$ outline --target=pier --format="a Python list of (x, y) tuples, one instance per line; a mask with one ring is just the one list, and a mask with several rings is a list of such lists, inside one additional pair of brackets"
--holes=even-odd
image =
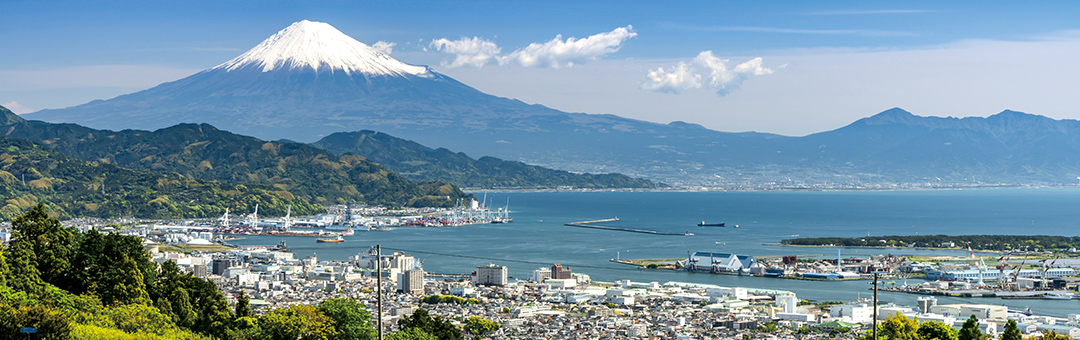
[(618, 227), (614, 227), (595, 225), (595, 223), (602, 223), (618, 221), (620, 220), (617, 218), (575, 222), (567, 223), (564, 225), (569, 226), (587, 228), (601, 229), (619, 231), (642, 233), (657, 235), (669, 235), (690, 236), (694, 234), (690, 233), (673, 233), (650, 230), (637, 229)]

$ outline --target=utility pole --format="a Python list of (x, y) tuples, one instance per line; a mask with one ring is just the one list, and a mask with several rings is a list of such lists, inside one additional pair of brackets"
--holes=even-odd
[(382, 309), (382, 295), (381, 274), (382, 270), (381, 259), (381, 245), (377, 243), (376, 248), (376, 257), (377, 269), (376, 273), (377, 281), (377, 285), (376, 289), (377, 295), (377, 318), (378, 336), (378, 340), (383, 340)]
[(874, 340), (877, 340), (877, 272), (874, 272), (874, 329), (873, 327), (874, 335)]

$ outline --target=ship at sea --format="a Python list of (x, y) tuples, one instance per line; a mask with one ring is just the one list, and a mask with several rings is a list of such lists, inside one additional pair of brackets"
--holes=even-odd
[(701, 221), (698, 225), (700, 227), (724, 227), (726, 226), (724, 222), (718, 223), (706, 223), (705, 221)]
[(321, 238), (316, 240), (317, 243), (337, 243), (344, 242), (344, 239), (340, 236), (335, 237), (337, 238), (326, 238), (328, 239)]

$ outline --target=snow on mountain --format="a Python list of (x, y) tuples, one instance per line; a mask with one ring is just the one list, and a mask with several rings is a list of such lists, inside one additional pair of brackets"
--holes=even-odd
[(365, 75), (396, 76), (412, 75), (424, 77), (431, 73), (427, 67), (406, 64), (352, 38), (326, 23), (304, 20), (295, 23), (280, 31), (245, 53), (212, 69), (230, 71), (251, 67), (258, 68), (265, 72), (281, 69), (310, 68), (316, 71), (324, 69), (341, 70), (348, 74), (356, 73)]

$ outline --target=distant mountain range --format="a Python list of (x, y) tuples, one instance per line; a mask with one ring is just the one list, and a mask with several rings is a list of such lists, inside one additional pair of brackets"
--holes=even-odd
[[(660, 124), (613, 116), (565, 112), (486, 94), (427, 68), (398, 61), (346, 36), (327, 24), (303, 21), (293, 24), (237, 58), (186, 78), (143, 91), (63, 109), (38, 111), (25, 117), (54, 122), (71, 122), (104, 129), (158, 129), (185, 122), (208, 123), (229, 131), (271, 140), (283, 138), (311, 143), (334, 133), (364, 130), (378, 131), (430, 146), (576, 172), (616, 172), (675, 185), (697, 185), (733, 188), (794, 188), (907, 187), (1074, 184), (1079, 173), (1077, 120), (1060, 120), (1008, 111), (986, 118), (950, 118), (918, 117), (900, 109), (892, 109), (835, 130), (797, 138), (763, 133), (726, 133), (683, 122)], [(440, 170), (402, 162), (394, 165), (393, 154), (375, 153), (383, 162), (419, 178)], [(340, 151), (349, 150), (348, 141), (319, 144)], [(445, 175), (468, 177), (444, 168)]]

